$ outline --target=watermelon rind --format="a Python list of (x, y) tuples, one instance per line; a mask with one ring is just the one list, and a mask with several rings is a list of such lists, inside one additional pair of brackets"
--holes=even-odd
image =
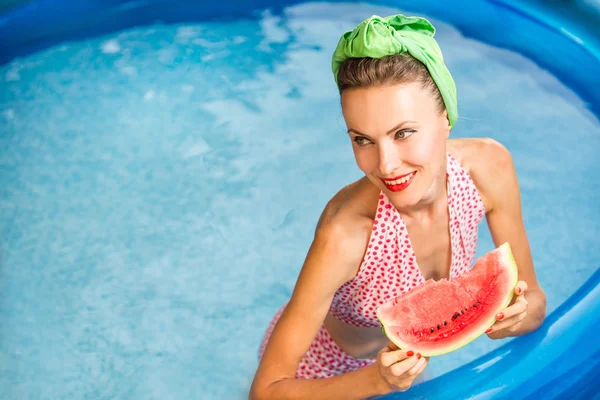
[(468, 327), (472, 334), (435, 349), (419, 349), (419, 345), (410, 345), (404, 342), (396, 335), (388, 331), (386, 321), (380, 316), (379, 309), (377, 311), (377, 317), (380, 322), (382, 331), (388, 338), (393, 343), (400, 349), (412, 350), (419, 353), (425, 357), (437, 356), (449, 353), (465, 346), (480, 336), (496, 322), (496, 317), (497, 313), (508, 306), (512, 300), (514, 295), (514, 290), (518, 281), (518, 268), (511, 249), (510, 245), (507, 241), (492, 252), (500, 252), (500, 264), (506, 269), (507, 275), (506, 285), (505, 289), (506, 293), (497, 306), (493, 308), (494, 312), (490, 312), (490, 316), (484, 319), (482, 318), (477, 325)]

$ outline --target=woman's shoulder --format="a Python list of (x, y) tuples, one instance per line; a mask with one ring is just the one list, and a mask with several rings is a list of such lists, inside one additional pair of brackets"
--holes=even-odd
[(318, 221), (315, 233), (315, 240), (334, 242), (342, 249), (352, 254), (354, 261), (360, 262), (369, 239), (372, 229), (373, 220), (378, 202), (379, 190), (366, 178), (362, 178), (340, 190), (329, 200)]
[(487, 211), (491, 210), (492, 205), (498, 196), (501, 195), (503, 182), (511, 178), (515, 175), (514, 166), (511, 154), (505, 146), (496, 140), (489, 138), (466, 138), (464, 139), (452, 139), (447, 141), (447, 150), (470, 175), (481, 196)]
[(365, 220), (372, 223), (377, 204), (379, 191), (365, 176), (339, 190), (328, 202), (325, 207), (316, 228), (332, 224), (346, 224), (355, 225), (356, 222)]

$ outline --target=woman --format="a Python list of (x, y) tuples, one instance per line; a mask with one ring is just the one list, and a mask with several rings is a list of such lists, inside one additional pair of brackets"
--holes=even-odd
[(522, 335), (537, 329), (545, 318), (546, 296), (537, 282), (521, 212), (519, 187), (510, 154), (501, 144), (490, 139), (447, 140), (457, 118), (456, 89), (435, 39), (433, 26), (426, 19), (396, 15), (385, 18), (373, 16), (342, 36), (333, 57), (333, 71), (340, 92), (342, 109), (357, 164), (366, 176), (339, 191), (328, 203), (319, 220), (314, 239), (290, 300), (279, 310), (266, 333), (260, 353), (261, 359), (250, 393), (251, 399), (359, 399), (391, 392), (407, 390), (427, 365), (428, 359), (408, 349), (399, 350), (382, 334), (375, 313), (378, 306), (429, 279), (451, 279), (470, 269), (475, 255), (479, 223), (485, 215), (495, 244), (510, 243), (520, 271), (515, 300), (497, 316), (497, 321), (486, 334), (493, 339)]

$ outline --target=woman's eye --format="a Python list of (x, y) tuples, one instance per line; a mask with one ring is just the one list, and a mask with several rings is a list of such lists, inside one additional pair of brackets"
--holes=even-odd
[(367, 138), (358, 136), (354, 138), (354, 141), (360, 146), (364, 145), (368, 143), (368, 139)]
[(396, 136), (397, 139), (404, 139), (410, 136), (416, 132), (415, 130), (400, 130), (402, 131), (398, 131), (395, 136)]

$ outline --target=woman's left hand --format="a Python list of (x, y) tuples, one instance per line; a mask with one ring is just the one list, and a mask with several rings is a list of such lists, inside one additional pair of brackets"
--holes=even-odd
[(516, 296), (509, 307), (499, 312), (496, 316), (496, 322), (486, 332), (489, 338), (494, 339), (499, 339), (511, 336), (515, 336), (515, 333), (518, 332), (522, 322), (527, 315), (527, 307), (528, 303), (525, 297), (525, 292), (527, 289), (527, 284), (523, 281), (519, 281), (514, 290)]

